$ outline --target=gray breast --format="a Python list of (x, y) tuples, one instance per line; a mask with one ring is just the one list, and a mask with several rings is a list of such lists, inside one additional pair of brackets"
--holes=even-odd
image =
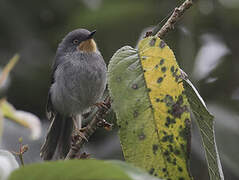
[(71, 54), (64, 63), (60, 64), (55, 72), (55, 83), (52, 85), (51, 90), (53, 106), (61, 113), (75, 115), (83, 112), (87, 110), (91, 106), (100, 100), (105, 88), (106, 84), (106, 66), (102, 57), (99, 53), (78, 53), (74, 54)]

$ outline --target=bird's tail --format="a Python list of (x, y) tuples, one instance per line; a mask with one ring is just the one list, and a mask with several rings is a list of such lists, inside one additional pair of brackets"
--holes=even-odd
[(64, 117), (58, 113), (57, 113), (55, 118), (52, 121), (49, 127), (47, 135), (44, 143), (41, 148), (40, 155), (44, 160), (50, 160), (54, 158), (59, 159), (65, 158), (70, 148), (71, 136), (73, 129), (73, 122), (72, 118), (68, 117), (69, 118)]

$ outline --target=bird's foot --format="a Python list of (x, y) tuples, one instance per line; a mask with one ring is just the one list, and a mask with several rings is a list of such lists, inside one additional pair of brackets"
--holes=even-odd
[(110, 109), (109, 108), (105, 102), (98, 102), (94, 104), (94, 105), (100, 109), (102, 109), (102, 108), (106, 110)]
[(79, 129), (78, 128), (74, 130), (74, 135), (75, 137), (79, 137), (83, 139), (87, 142), (88, 142), (88, 140), (85, 135), (84, 133), (86, 129), (86, 127)]

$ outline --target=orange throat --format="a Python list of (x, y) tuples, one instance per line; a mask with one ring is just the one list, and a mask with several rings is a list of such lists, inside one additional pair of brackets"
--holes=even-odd
[(95, 41), (93, 39), (89, 39), (87, 40), (86, 40), (82, 42), (81, 42), (77, 48), (78, 48), (78, 50), (86, 52), (94, 52), (98, 49), (97, 48)]

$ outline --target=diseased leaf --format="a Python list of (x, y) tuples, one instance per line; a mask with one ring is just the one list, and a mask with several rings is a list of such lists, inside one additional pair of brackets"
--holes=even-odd
[(205, 150), (208, 167), (209, 170), (210, 180), (223, 180), (224, 178), (219, 156), (217, 148), (215, 139), (214, 124), (214, 118), (208, 111), (205, 103), (200, 95), (189, 79), (185, 78), (183, 83), (185, 88), (189, 103), (192, 111), (195, 116), (197, 124), (199, 128), (203, 143), (204, 150)]
[(13, 172), (8, 180), (51, 180), (55, 179), (66, 180), (145, 180), (144, 177), (148, 180), (160, 180), (155, 178), (136, 168), (123, 162), (113, 161), (91, 160), (69, 160), (67, 161), (63, 161), (47, 162), (29, 165), (27, 165)]
[(180, 81), (180, 72), (173, 53), (167, 45), (161, 39), (154, 37), (148, 37), (139, 42), (138, 49), (136, 49), (126, 46), (117, 51), (112, 58), (109, 65), (109, 74), (108, 74), (110, 94), (113, 99), (113, 107), (117, 115), (117, 121), (120, 128), (119, 135), (125, 159), (139, 167), (146, 169), (151, 174), (166, 179), (191, 179), (188, 167), (188, 162), (190, 142), (190, 125), (191, 127), (190, 114), (188, 108), (188, 104), (184, 90), (183, 85)]

